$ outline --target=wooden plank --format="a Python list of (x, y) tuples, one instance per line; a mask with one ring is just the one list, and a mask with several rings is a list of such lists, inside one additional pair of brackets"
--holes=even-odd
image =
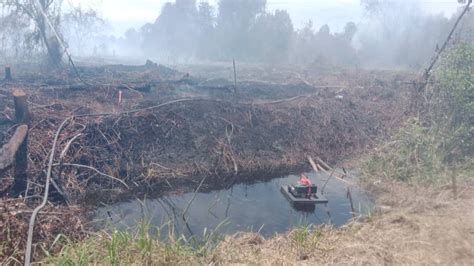
[[(318, 172), (318, 168), (312, 157), (308, 155), (307, 158), (310, 163), (312, 167), (315, 172)], [(331, 173), (323, 167), (328, 167), (329, 170), (333, 169), (330, 167), (320, 159), (318, 158), (317, 157), (318, 162), (322, 162), (324, 165), (324, 166), (320, 168), (326, 174), (331, 176)], [(336, 179), (351, 185), (353, 185), (353, 183), (346, 180), (340, 177), (336, 176), (336, 173), (339, 174), (335, 169), (334, 172), (332, 175)], [(345, 176), (345, 173), (344, 175), (341, 176)]]
[(332, 167), (331, 167), (323, 161), (318, 157), (316, 157), (316, 159), (321, 165), (324, 169), (324, 170), (328, 171), (332, 169)]
[(316, 164), (312, 158), (312, 157), (308, 155), (307, 157), (309, 162), (310, 162), (310, 163), (312, 167), (315, 172), (318, 172), (319, 170)]

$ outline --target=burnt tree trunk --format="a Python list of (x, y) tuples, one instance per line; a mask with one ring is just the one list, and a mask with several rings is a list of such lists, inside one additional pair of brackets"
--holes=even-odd
[(15, 119), (17, 123), (22, 124), (28, 124), (30, 118), (29, 115), (27, 99), (26, 93), (21, 89), (15, 89), (13, 92), (14, 101), (15, 113)]

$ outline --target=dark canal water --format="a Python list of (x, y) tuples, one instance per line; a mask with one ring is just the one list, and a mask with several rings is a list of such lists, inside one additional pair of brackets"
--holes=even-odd
[[(170, 227), (174, 229), (176, 235), (202, 235), (205, 229), (208, 231), (217, 228), (220, 233), (233, 233), (239, 231), (248, 231), (259, 232), (265, 236), (283, 232), (295, 226), (311, 224), (333, 224), (337, 226), (343, 225), (354, 216), (365, 215), (371, 210), (373, 205), (369, 196), (355, 186), (350, 186), (350, 192), (352, 199), (353, 212), (347, 194), (348, 185), (333, 178), (328, 182), (324, 190), (324, 196), (330, 201), (326, 204), (317, 204), (314, 209), (298, 210), (292, 206), (279, 190), (282, 185), (293, 184), (298, 180), (298, 176), (290, 175), (285, 177), (272, 179), (271, 181), (252, 184), (239, 184), (227, 189), (203, 193), (198, 193), (186, 213), (187, 223), (185, 223), (182, 215), (186, 207), (192, 198), (194, 193), (161, 197), (155, 199), (133, 200), (99, 208), (95, 214), (95, 218), (101, 226), (111, 226), (121, 229), (133, 228), (138, 223), (146, 219), (150, 221), (152, 229), (161, 228), (162, 234), (168, 232)], [(311, 172), (306, 174), (318, 187), (318, 191), (322, 188), (328, 176), (324, 174)]]

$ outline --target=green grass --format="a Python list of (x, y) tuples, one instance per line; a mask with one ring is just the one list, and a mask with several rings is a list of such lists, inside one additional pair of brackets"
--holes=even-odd
[(379, 179), (386, 178), (415, 183), (444, 183), (453, 176), (453, 171), (456, 176), (472, 176), (473, 171), (474, 133), (474, 104), (473, 100), (474, 90), (474, 44), (458, 44), (447, 53), (434, 73), (434, 85), (429, 87), (420, 97), (424, 99), (426, 105), (420, 116), (408, 120), (405, 124), (392, 139), (371, 153), (363, 166), (365, 176)]
[(372, 179), (392, 179), (409, 183), (424, 184), (440, 184), (450, 182), (453, 174), (460, 178), (473, 176), (474, 168), (474, 162), (472, 157), (462, 160), (449, 161), (450, 157), (450, 153), (444, 149), (445, 143), (440, 135), (433, 128), (427, 127), (423, 127), (417, 119), (413, 119), (408, 121), (392, 139), (388, 142), (371, 152), (367, 159), (362, 163), (363, 176)]
[(408, 182), (434, 182), (443, 175), (439, 175), (445, 168), (439, 148), (442, 144), (433, 132), (429, 128), (423, 127), (417, 119), (413, 119), (408, 121), (392, 139), (384, 145), (373, 151), (363, 166), (365, 175), (370, 177), (387, 178)]
[(298, 257), (301, 259), (307, 258), (308, 254), (311, 254), (314, 250), (322, 234), (319, 229), (310, 225), (306, 225), (304, 226), (300, 226), (295, 228), (291, 231), (289, 236), (291, 245), (296, 252)]
[(147, 221), (142, 221), (133, 231), (124, 231), (114, 230), (110, 233), (102, 232), (78, 243), (71, 243), (65, 238), (66, 242), (59, 254), (52, 256), (47, 256), (42, 263), (52, 265), (82, 265), (99, 264), (103, 265), (162, 264), (177, 264), (198, 263), (205, 258), (212, 257), (215, 249), (222, 238), (222, 236), (216, 232), (223, 223), (213, 230), (205, 230), (200, 238), (195, 237), (188, 239), (183, 236), (177, 238), (172, 234), (165, 240), (160, 239), (160, 228), (155, 236), (150, 234), (150, 223)]

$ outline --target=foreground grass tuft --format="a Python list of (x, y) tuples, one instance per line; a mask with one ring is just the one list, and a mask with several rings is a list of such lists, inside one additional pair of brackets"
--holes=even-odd
[(291, 245), (295, 251), (300, 260), (304, 260), (308, 259), (309, 255), (313, 252), (322, 234), (322, 232), (316, 226), (316, 228), (310, 225), (301, 226), (294, 229), (289, 233), (289, 237)]
[(200, 238), (193, 238), (187, 239), (183, 236), (177, 238), (171, 235), (165, 240), (161, 240), (159, 230), (156, 235), (150, 234), (150, 222), (141, 222), (133, 232), (114, 230), (110, 233), (102, 232), (83, 241), (78, 243), (71, 243), (65, 238), (66, 243), (58, 255), (47, 257), (43, 262), (44, 264), (65, 265), (82, 265), (99, 264), (103, 265), (158, 264), (172, 264), (193, 263), (203, 262), (205, 258), (211, 258), (216, 247), (222, 237), (214, 231), (205, 230), (203, 234)]

